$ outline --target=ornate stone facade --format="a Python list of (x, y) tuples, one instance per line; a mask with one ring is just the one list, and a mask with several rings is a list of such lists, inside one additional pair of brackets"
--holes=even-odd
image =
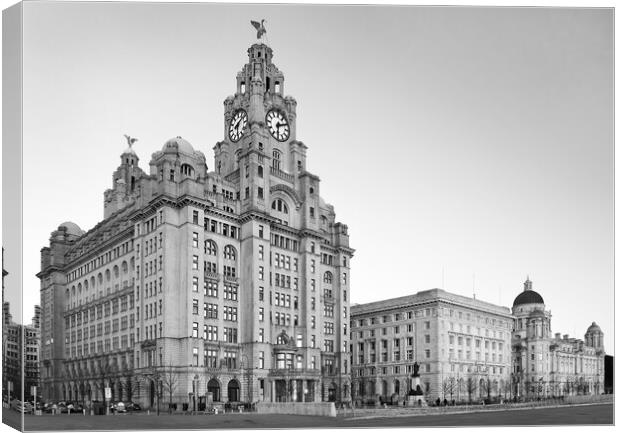
[(585, 334), (585, 339), (581, 340), (557, 333), (552, 337), (551, 330), (551, 312), (547, 310), (542, 296), (532, 289), (532, 283), (528, 278), (524, 284), (524, 290), (514, 300), (512, 311), (515, 318), (512, 343), (513, 361), (513, 370), (511, 376), (515, 395), (519, 397), (532, 398), (580, 394), (602, 394), (604, 390), (604, 349), (603, 334), (599, 326), (594, 321)]
[(51, 234), (50, 245), (41, 251), (42, 375), (45, 400), (103, 400), (105, 387), (111, 387), (112, 400), (133, 400), (151, 408), (158, 400), (202, 405), (211, 401), (299, 401), (348, 400), (350, 381), (347, 326), (349, 309), (351, 249), (346, 225), (336, 222), (334, 209), (320, 197), (320, 178), (306, 170), (306, 146), (296, 138), (296, 100), (284, 94), (284, 76), (272, 62), (273, 50), (261, 42), (248, 48), (248, 62), (237, 76), (237, 92), (224, 100), (225, 139), (215, 145), (215, 171), (208, 171), (205, 155), (179, 136), (167, 141), (161, 150), (153, 154), (146, 172), (139, 167), (139, 158), (131, 145), (121, 156), (121, 163), (113, 175), (113, 186), (104, 193), (104, 220), (85, 233), (75, 224), (67, 221)]

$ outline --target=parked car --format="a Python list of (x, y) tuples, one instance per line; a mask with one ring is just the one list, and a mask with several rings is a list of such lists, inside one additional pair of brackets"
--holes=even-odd
[(115, 403), (111, 403), (110, 407), (111, 411), (118, 413), (125, 413), (127, 412), (125, 404), (122, 402), (113, 402)]
[(52, 402), (48, 402), (43, 405), (42, 411), (45, 413), (54, 413), (58, 410), (58, 406), (57, 404)]
[(141, 411), (141, 408), (139, 404), (131, 402), (126, 402), (125, 405), (125, 407), (128, 412), (137, 411)]
[(28, 413), (32, 413), (33, 411), (33, 406), (28, 402), (23, 402), (17, 399), (15, 399), (10, 403), (11, 409), (15, 410), (19, 412)]

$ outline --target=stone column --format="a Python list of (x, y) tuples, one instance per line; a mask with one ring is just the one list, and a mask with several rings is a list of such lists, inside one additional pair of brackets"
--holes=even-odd
[(302, 402), (306, 402), (306, 397), (307, 393), (305, 392), (307, 389), (307, 380), (303, 379), (302, 382)]
[(271, 402), (275, 402), (276, 400), (276, 384), (275, 379), (272, 379), (271, 382), (271, 393), (270, 400)]
[(297, 380), (295, 379), (291, 379), (292, 383), (292, 396), (291, 400), (292, 402), (296, 402), (297, 400)]

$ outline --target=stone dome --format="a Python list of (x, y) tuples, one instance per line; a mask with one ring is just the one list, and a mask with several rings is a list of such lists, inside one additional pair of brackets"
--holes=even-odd
[(602, 332), (600, 327), (595, 322), (591, 322), (593, 323), (588, 327), (587, 332), (587, 333), (596, 332)]
[(85, 233), (84, 232), (78, 225), (72, 222), (68, 221), (59, 225), (59, 231), (63, 226), (65, 229), (67, 234), (73, 235), (76, 236), (80, 236)]
[(544, 301), (541, 295), (535, 291), (530, 289), (522, 292), (515, 298), (513, 303), (513, 307), (520, 305), (529, 304), (544, 304)]
[(193, 156), (195, 151), (191, 144), (186, 140), (179, 136), (171, 139), (166, 142), (161, 150), (165, 153), (174, 153), (178, 152)]

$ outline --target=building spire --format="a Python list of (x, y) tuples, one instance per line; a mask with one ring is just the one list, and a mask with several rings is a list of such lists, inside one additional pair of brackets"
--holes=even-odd
[(532, 283), (529, 278), (529, 276), (528, 274), (526, 281), (524, 283), (524, 291), (531, 290), (532, 290)]

